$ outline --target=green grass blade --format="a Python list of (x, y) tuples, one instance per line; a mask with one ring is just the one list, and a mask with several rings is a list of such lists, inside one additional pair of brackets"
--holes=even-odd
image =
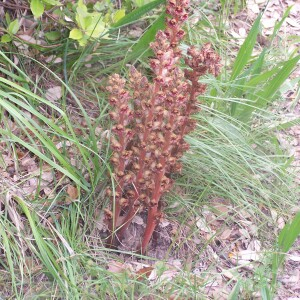
[[(262, 90), (251, 96), (250, 99), (254, 102), (250, 104), (252, 105), (245, 106), (238, 117), (242, 122), (249, 122), (252, 112), (259, 108), (264, 109), (273, 99), (273, 97), (278, 91), (281, 86), (290, 75), (300, 58), (300, 55), (299, 55), (285, 62), (281, 68), (274, 77), (270, 80), (267, 79), (279, 68), (276, 67), (272, 70), (265, 73), (259, 76), (261, 80), (267, 81), (267, 83)], [(249, 83), (254, 84), (258, 83), (256, 79)]]
[(35, 241), (37, 245), (39, 256), (41, 260), (46, 268), (57, 281), (62, 288), (65, 288), (65, 283), (63, 279), (67, 280), (63, 272), (56, 261), (49, 247), (45, 241), (38, 228), (35, 221), (28, 208), (26, 202), (22, 199), (16, 196), (15, 195), (15, 199), (16, 199), (27, 218), (31, 228)]
[(248, 62), (251, 56), (254, 46), (256, 42), (257, 36), (259, 32), (259, 28), (261, 17), (263, 15), (260, 14), (255, 21), (247, 37), (241, 47), (239, 51), (236, 59), (234, 63), (232, 72), (230, 80), (233, 80), (238, 77)]
[[(300, 123), (300, 118), (296, 118), (296, 119), (282, 123), (276, 126), (275, 128), (279, 130), (285, 130), (291, 128), (292, 126), (299, 125)], [(269, 129), (272, 130), (272, 128)]]
[(277, 73), (280, 68), (280, 66), (277, 66), (273, 68), (272, 69), (258, 75), (249, 80), (248, 84), (247, 82), (247, 87), (253, 87), (268, 81), (269, 79), (270, 78)]
[(272, 280), (273, 285), (275, 284), (277, 277), (277, 273), (284, 260), (286, 254), (290, 249), (300, 234), (300, 212), (293, 218), (292, 222), (286, 224), (280, 233), (278, 237), (277, 248), (277, 252), (273, 255), (272, 268), (273, 277)]
[(273, 41), (282, 25), (286, 19), (288, 17), (291, 10), (293, 6), (289, 6), (291, 7), (288, 7), (284, 13), (282, 18), (279, 22), (275, 24), (274, 29), (272, 35), (270, 39), (271, 43)]
[(239, 298), (240, 286), (240, 282), (238, 281), (233, 288), (231, 292), (228, 297), (229, 300), (238, 300)]
[(46, 162), (54, 168), (56, 169), (68, 177), (72, 180), (78, 185), (84, 189), (84, 190), (89, 191), (89, 188), (87, 188), (86, 184), (82, 183), (80, 179), (75, 175), (69, 171), (53, 161), (34, 147), (27, 143), (25, 141), (9, 132), (2, 129), (0, 129), (0, 134), (3, 135), (9, 136), (11, 140), (17, 143), (18, 143), (30, 151), (38, 157)]
[(5, 250), (5, 255), (8, 265), (11, 277), (13, 287), (16, 294), (17, 294), (16, 275), (15, 275), (13, 259), (10, 245), (8, 236), (7, 235), (4, 229), (4, 227), (0, 226), (0, 240), (3, 245), (3, 247)]
[(261, 100), (256, 104), (260, 107), (264, 106), (273, 95), (277, 92), (280, 87), (290, 75), (300, 58), (300, 55), (297, 56), (285, 62), (283, 66), (273, 79), (271, 80), (261, 93), (259, 93), (260, 98)]
[(113, 28), (117, 28), (135, 22), (142, 16), (153, 9), (160, 5), (160, 4), (165, 3), (165, 0), (156, 0), (134, 10), (125, 16), (117, 22), (113, 24), (112, 25)]
[(19, 82), (23, 82), (27, 83), (28, 82), (25, 78), (12, 73), (13, 72), (8, 71), (8, 70), (1, 67), (0, 68), (0, 72)]
[(163, 13), (152, 25), (143, 35), (136, 44), (132, 47), (132, 51), (130, 55), (131, 59), (139, 56), (146, 52), (149, 48), (150, 43), (153, 41), (157, 32), (165, 27), (165, 13)]

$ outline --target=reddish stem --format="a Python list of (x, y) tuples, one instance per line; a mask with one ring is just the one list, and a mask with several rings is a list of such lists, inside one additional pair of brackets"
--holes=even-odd
[(146, 251), (154, 231), (159, 221), (159, 216), (160, 214), (158, 210), (158, 206), (156, 203), (156, 205), (149, 207), (148, 212), (147, 225), (145, 230), (143, 239), (140, 250), (141, 252), (141, 254), (145, 254)]

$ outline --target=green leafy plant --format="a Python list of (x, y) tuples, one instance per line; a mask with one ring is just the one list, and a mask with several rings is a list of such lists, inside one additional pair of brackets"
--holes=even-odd
[[(69, 37), (72, 39), (77, 40), (80, 46), (85, 46), (89, 39), (93, 39), (101, 37), (103, 38), (107, 38), (108, 24), (103, 21), (103, 14), (100, 12), (88, 12), (88, 8), (83, 2), (83, 0), (79, 0), (77, 4), (75, 18), (78, 28), (73, 28), (70, 32)], [(120, 11), (118, 18), (123, 17), (124, 10)]]
[(12, 22), (8, 13), (5, 14), (7, 26), (7, 33), (2, 36), (0, 42), (3, 43), (7, 43), (11, 41), (14, 34), (15, 35), (17, 33), (20, 27), (20, 25), (18, 19), (16, 19), (13, 21)]
[(62, 5), (60, 1), (56, 0), (31, 0), (30, 4), (30, 8), (35, 18), (38, 18), (42, 16), (45, 10), (45, 8), (50, 8), (54, 6), (58, 6)]

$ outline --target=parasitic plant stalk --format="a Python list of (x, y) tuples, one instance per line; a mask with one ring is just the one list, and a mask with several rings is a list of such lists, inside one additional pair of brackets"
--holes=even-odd
[(198, 96), (204, 93), (207, 86), (199, 82), (199, 78), (208, 73), (218, 76), (220, 67), (220, 58), (211, 48), (210, 44), (206, 44), (200, 51), (194, 47), (190, 47), (184, 60), (187, 67), (183, 72), (178, 66), (183, 55), (178, 45), (185, 35), (182, 25), (187, 18), (188, 0), (167, 0), (166, 11), (168, 15), (166, 22), (166, 30), (157, 32), (155, 40), (150, 46), (154, 53), (154, 58), (150, 59), (149, 63), (154, 75), (152, 83), (133, 67), (130, 67), (129, 82), (115, 74), (110, 77), (107, 88), (112, 109), (110, 116), (114, 122), (111, 146), (113, 151), (111, 159), (114, 169), (115, 191), (107, 190), (112, 200), (111, 210), (106, 209), (106, 218), (109, 223), (110, 235), (107, 246), (116, 247), (123, 237), (134, 216), (143, 211), (147, 211), (147, 222), (145, 231), (138, 251), (145, 253), (154, 231), (162, 216), (160, 201), (162, 195), (170, 189), (173, 182), (171, 178), (172, 174), (180, 171), (182, 166), (179, 160), (189, 148), (188, 144), (184, 141), (184, 136), (194, 129), (196, 123), (190, 116), (198, 111), (197, 102)]

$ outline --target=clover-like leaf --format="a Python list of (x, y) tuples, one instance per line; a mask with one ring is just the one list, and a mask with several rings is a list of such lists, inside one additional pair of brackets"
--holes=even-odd
[(35, 18), (39, 18), (44, 12), (44, 5), (42, 1), (40, 0), (31, 0), (30, 7), (31, 10)]
[(71, 30), (69, 36), (70, 38), (75, 40), (79, 40), (83, 38), (83, 34), (81, 30), (76, 28), (75, 28)]
[(9, 24), (8, 29), (8, 31), (9, 33), (14, 35), (15, 34), (18, 32), (20, 26), (19, 23), (18, 19), (15, 20)]

